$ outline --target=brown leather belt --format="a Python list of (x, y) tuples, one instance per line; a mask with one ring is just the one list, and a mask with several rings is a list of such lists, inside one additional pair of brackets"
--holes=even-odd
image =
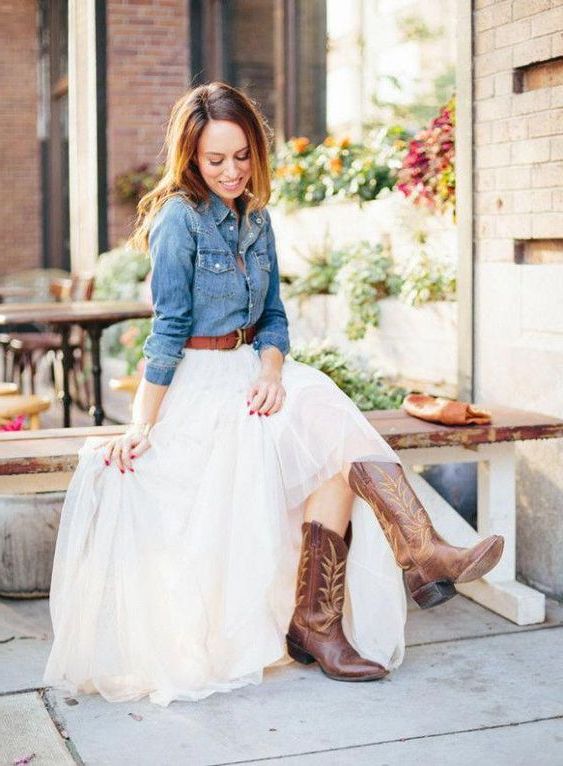
[(219, 336), (193, 336), (186, 340), (184, 346), (188, 348), (224, 350), (232, 350), (240, 347), (244, 343), (251, 343), (256, 333), (256, 327), (254, 325), (246, 328), (239, 328), (226, 334)]

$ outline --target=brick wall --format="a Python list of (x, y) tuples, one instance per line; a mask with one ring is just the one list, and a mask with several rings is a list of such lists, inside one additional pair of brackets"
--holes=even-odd
[(113, 189), (113, 181), (118, 174), (144, 162), (151, 164), (163, 160), (163, 155), (158, 156), (162, 148), (166, 126), (172, 105), (188, 86), (188, 32), (187, 3), (183, 0), (107, 0), (107, 61), (108, 233), (110, 248), (129, 235), (135, 214), (134, 206), (117, 203)]
[(37, 53), (36, 0), (3, 0), (0, 28), (0, 144), (0, 177), (2, 193), (2, 247), (0, 251), (0, 275), (40, 265), (41, 253), (41, 237), (40, 152), (37, 131)]
[[(563, 2), (559, 0), (474, 0), (474, 48), (475, 238), (476, 398), (481, 402), (499, 403), (563, 417), (563, 231), (563, 87), (559, 57), (563, 56)], [(563, 440), (519, 446), (518, 568), (525, 579), (552, 593), (563, 594), (563, 522), (560, 510), (563, 499), (563, 478), (560, 471)], [(534, 255), (529, 263), (521, 255), (529, 250)]]

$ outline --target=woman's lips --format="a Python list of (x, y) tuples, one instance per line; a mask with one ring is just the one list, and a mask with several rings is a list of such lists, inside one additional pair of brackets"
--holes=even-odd
[(221, 181), (220, 182), (223, 187), (230, 191), (237, 189), (240, 185), (242, 181), (242, 177), (235, 182), (233, 183), (229, 183)]

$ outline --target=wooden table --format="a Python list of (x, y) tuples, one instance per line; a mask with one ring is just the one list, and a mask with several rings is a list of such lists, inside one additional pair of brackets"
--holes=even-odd
[[(549, 415), (479, 403), (492, 411), (492, 425), (445, 426), (422, 421), (401, 410), (370, 411), (363, 413), (373, 426), (399, 454), (409, 480), (430, 516), (437, 531), (452, 544), (464, 547), (471, 546), (490, 534), (502, 534), (505, 539), (503, 558), (493, 570), (477, 581), (455, 585), (458, 591), (519, 625), (538, 623), (545, 621), (545, 594), (516, 581), (516, 499), (515, 480), (516, 444), (520, 441), (563, 437), (563, 420)], [(0, 493), (2, 489), (2, 477), (19, 477), (25, 481), (40, 481), (39, 475), (44, 474), (44, 481), (51, 481), (54, 475), (72, 472), (78, 463), (77, 453), (87, 436), (107, 437), (123, 433), (125, 425), (96, 428), (53, 429), (30, 432), (0, 433)], [(417, 472), (416, 467), (449, 462), (477, 462), (478, 489), (477, 531)]]
[(104, 413), (102, 405), (100, 348), (100, 338), (104, 329), (116, 323), (130, 319), (145, 318), (151, 317), (153, 312), (152, 307), (146, 303), (129, 301), (81, 301), (58, 303), (19, 303), (5, 304), (0, 307), (0, 326), (5, 325), (17, 326), (35, 322), (51, 326), (62, 335), (63, 369), (63, 397), (64, 427), (70, 427), (70, 410), (72, 401), (69, 391), (69, 371), (72, 363), (71, 350), (69, 344), (69, 336), (72, 325), (78, 325), (88, 333), (91, 342), (92, 364), (92, 371), (94, 386), (94, 398), (93, 419), (96, 426), (103, 425)]

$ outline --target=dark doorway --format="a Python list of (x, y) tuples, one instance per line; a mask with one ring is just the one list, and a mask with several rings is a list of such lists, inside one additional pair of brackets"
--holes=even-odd
[(199, 84), (219, 79), (242, 89), (257, 101), (273, 129), (279, 141), (298, 135), (304, 135), (314, 142), (322, 141), (326, 133), (326, 0), (190, 0), (190, 47), (192, 83)]

